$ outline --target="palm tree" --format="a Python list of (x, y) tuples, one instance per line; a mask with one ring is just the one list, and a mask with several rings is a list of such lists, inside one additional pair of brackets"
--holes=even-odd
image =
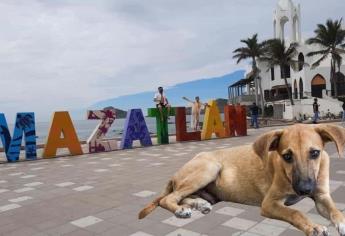
[(319, 50), (308, 53), (307, 56), (311, 57), (312, 56), (319, 55), (321, 56), (317, 61), (312, 64), (312, 69), (320, 65), (320, 63), (330, 56), (331, 56), (331, 61), (330, 80), (333, 85), (334, 97), (338, 97), (337, 85), (335, 75), (336, 69), (337, 67), (339, 71), (342, 63), (342, 58), (341, 54), (345, 53), (344, 47), (345, 47), (344, 39), (345, 41), (345, 30), (342, 29), (341, 25), (342, 19), (333, 21), (330, 19), (326, 21), (326, 25), (320, 24), (317, 25), (317, 29), (314, 32), (316, 36), (307, 40), (306, 43), (310, 45), (314, 44), (315, 45), (319, 46)]
[(297, 51), (296, 49), (298, 45), (297, 43), (291, 43), (289, 47), (286, 47), (285, 43), (286, 42), (279, 39), (272, 39), (265, 42), (264, 41), (264, 45), (266, 45), (266, 52), (265, 56), (262, 56), (260, 60), (266, 62), (268, 65), (268, 70), (273, 67), (275, 66), (279, 66), (281, 70), (282, 73), (281, 73), (284, 80), (288, 95), (291, 105), (294, 105), (294, 103), (289, 86), (287, 80), (287, 68), (290, 67), (295, 67), (299, 62), (293, 58), (297, 55)]
[(259, 85), (261, 100), (260, 98), (261, 106), (262, 111), (264, 111), (264, 98), (262, 90), (261, 82), (261, 78), (259, 76), (259, 70), (257, 67), (257, 60), (261, 58), (260, 57), (264, 55), (264, 44), (258, 42), (258, 35), (254, 34), (251, 38), (243, 39), (240, 42), (244, 43), (247, 46), (238, 48), (232, 52), (235, 54), (232, 58), (237, 59), (237, 64), (241, 62), (242, 60), (251, 59), (252, 61), (252, 75), (254, 78), (255, 88), (255, 92), (256, 104), (258, 104), (258, 87)]

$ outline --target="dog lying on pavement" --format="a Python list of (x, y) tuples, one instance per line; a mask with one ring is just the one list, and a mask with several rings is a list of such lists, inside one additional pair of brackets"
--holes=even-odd
[(281, 130), (272, 131), (262, 135), (251, 145), (242, 146), (209, 152), (200, 153), (182, 167), (171, 179), (160, 196), (142, 210), (139, 214), (139, 220), (151, 213), (158, 205), (170, 211), (180, 218), (190, 218), (193, 208), (205, 214), (210, 212), (213, 204), (219, 201), (227, 201), (251, 205), (261, 206), (261, 214), (266, 217), (286, 221), (302, 231), (309, 236), (329, 235), (327, 228), (312, 222), (306, 215), (299, 211), (288, 207), (298, 202), (304, 198), (309, 197), (314, 200), (316, 208), (320, 215), (330, 220), (335, 226), (340, 236), (345, 236), (345, 217), (336, 207), (330, 195), (329, 188), (329, 157), (324, 148), (324, 144), (331, 141), (335, 142), (339, 156), (343, 151), (345, 140), (345, 129), (335, 125), (302, 125), (298, 124)]

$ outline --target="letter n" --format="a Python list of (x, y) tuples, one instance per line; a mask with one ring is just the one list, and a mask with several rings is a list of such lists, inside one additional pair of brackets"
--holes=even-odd
[(230, 105), (226, 105), (224, 108), (225, 126), (226, 136), (230, 137), (233, 136), (246, 136), (247, 134), (247, 128), (246, 111), (245, 106), (237, 105), (236, 106)]

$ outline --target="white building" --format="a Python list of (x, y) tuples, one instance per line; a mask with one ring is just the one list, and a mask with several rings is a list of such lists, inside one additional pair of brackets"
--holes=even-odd
[[(288, 68), (287, 78), (292, 94), (294, 100), (295, 106), (291, 106), (287, 93), (284, 81), (281, 75), (281, 71), (279, 65), (267, 71), (267, 66), (264, 62), (257, 65), (261, 71), (260, 75), (262, 79), (262, 89), (264, 92), (265, 103), (274, 105), (276, 116), (287, 119), (293, 119), (305, 114), (310, 117), (313, 113), (312, 104), (315, 96), (318, 98), (321, 114), (329, 111), (334, 114), (338, 115), (342, 110), (342, 103), (336, 99), (331, 98), (333, 91), (333, 87), (330, 82), (330, 58), (323, 61), (319, 67), (312, 69), (311, 65), (321, 56), (309, 57), (306, 56), (308, 52), (315, 51), (320, 48), (306, 44), (302, 34), (301, 25), (302, 20), (300, 5), (295, 6), (292, 0), (279, 0), (277, 7), (273, 15), (273, 37), (285, 40), (287, 46), (292, 42), (298, 42), (298, 60), (302, 63), (296, 68)], [(248, 101), (251, 99), (245, 99), (245, 96), (253, 98), (253, 92), (251, 92), (248, 85), (242, 91), (232, 91), (231, 99), (236, 98), (236, 102)], [(345, 68), (344, 59), (340, 72), (337, 73), (338, 96), (345, 96), (345, 78), (344, 74)], [(303, 66), (304, 62), (310, 66)], [(315, 21), (315, 29), (318, 22)]]

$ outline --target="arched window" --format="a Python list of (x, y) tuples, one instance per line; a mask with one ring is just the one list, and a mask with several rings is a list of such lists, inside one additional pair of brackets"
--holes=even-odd
[(284, 78), (284, 74), (285, 74), (285, 78), (290, 78), (291, 74), (290, 76), (290, 66), (288, 65), (286, 65), (282, 68), (281, 66), (281, 78)]
[(276, 26), (277, 28), (276, 24), (276, 20), (274, 20), (273, 24), (273, 28), (274, 32), (273, 30), (274, 34), (274, 38), (277, 38), (277, 33)]
[(280, 30), (279, 34), (281, 35), (279, 35), (281, 40), (284, 40), (285, 38), (285, 24), (290, 20), (285, 16), (281, 18), (280, 21)]
[(296, 15), (293, 19), (292, 26), (292, 36), (294, 41), (297, 41), (297, 36), (298, 38), (297, 33), (297, 26), (298, 28), (297, 23), (298, 19), (297, 21), (297, 17)]
[(311, 82), (311, 87), (312, 97), (315, 97), (322, 98), (322, 90), (326, 89), (326, 81), (322, 75), (318, 74), (316, 75), (315, 75)]
[(303, 90), (303, 83), (302, 78), (300, 78), (299, 83), (299, 87), (300, 99), (303, 99), (304, 95), (302, 94), (304, 93)]
[(294, 80), (294, 98), (297, 99), (298, 99), (298, 93), (297, 82), (298, 81)]
[(275, 76), (274, 67), (272, 67), (270, 71), (271, 71), (271, 80), (274, 81), (275, 80)]
[(338, 71), (335, 75), (337, 86), (338, 96), (342, 96), (345, 95), (345, 75), (343, 73), (339, 72)]
[(299, 53), (298, 58), (298, 71), (299, 71), (303, 70), (304, 64), (305, 62), (303, 53)]

